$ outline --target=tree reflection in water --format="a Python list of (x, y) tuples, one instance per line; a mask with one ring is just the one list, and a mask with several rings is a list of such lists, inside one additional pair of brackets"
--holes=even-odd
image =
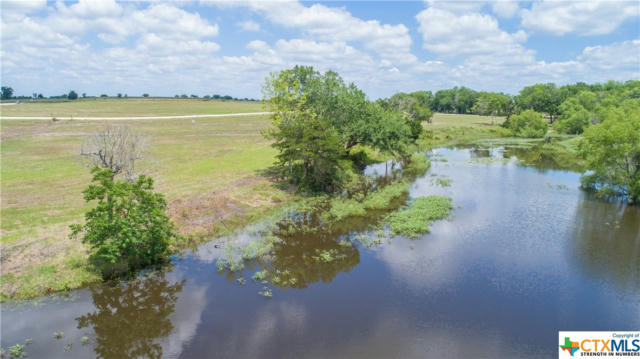
[(592, 194), (587, 193), (579, 203), (576, 210), (575, 223), (573, 237), (576, 242), (576, 250), (575, 257), (586, 269), (589, 274), (605, 279), (605, 281), (613, 283), (626, 290), (637, 290), (640, 286), (640, 207), (627, 205), (621, 200), (612, 200), (598, 199)]
[(174, 310), (178, 295), (182, 291), (185, 281), (170, 283), (163, 272), (148, 277), (125, 282), (120, 282), (114, 285), (97, 285), (90, 288), (95, 307), (95, 311), (86, 314), (76, 319), (78, 323), (78, 328), (92, 328), (96, 335), (94, 348), (97, 358), (127, 358), (138, 357), (161, 358), (163, 354), (162, 347), (156, 340), (167, 336), (173, 331), (173, 326), (169, 317)]

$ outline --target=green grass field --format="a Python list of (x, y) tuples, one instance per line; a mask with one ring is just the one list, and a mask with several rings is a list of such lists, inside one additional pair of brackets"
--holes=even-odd
[[(69, 225), (83, 221), (83, 212), (92, 205), (84, 204), (81, 193), (90, 181), (89, 169), (79, 156), (80, 146), (86, 136), (94, 133), (106, 124), (128, 126), (149, 136), (149, 145), (141, 167), (156, 180), (156, 190), (163, 192), (169, 203), (169, 214), (183, 235), (193, 238), (207, 239), (224, 230), (234, 228), (293, 198), (259, 173), (273, 163), (275, 151), (260, 132), (270, 125), (267, 115), (197, 119), (193, 122), (189, 119), (122, 121), (117, 122), (69, 120), (55, 121), (31, 120), (1, 120), (1, 182), (0, 245), (2, 260), (0, 283), (1, 299), (34, 297), (41, 294), (76, 288), (100, 279), (88, 269), (86, 248), (79, 242), (68, 239)], [(116, 116), (173, 115), (234, 112), (252, 112), (261, 110), (259, 103), (171, 99), (103, 99), (60, 103), (42, 103), (2, 106), (2, 115), (33, 116), (54, 113), (59, 115)], [(439, 140), (431, 144), (442, 144), (461, 134), (466, 138), (495, 136), (498, 126), (491, 126), (492, 118), (469, 115), (435, 114), (432, 124), (423, 124), (427, 130), (432, 129)]]
[[(69, 224), (81, 222), (84, 211), (90, 206), (83, 202), (82, 191), (90, 181), (89, 170), (78, 154), (84, 136), (94, 133), (108, 122), (104, 121), (27, 121), (3, 120), (1, 139), (2, 166), (0, 170), (1, 180), (0, 248), (2, 252), (2, 275), (0, 284), (3, 297), (29, 297), (39, 294), (78, 287), (98, 278), (86, 268), (86, 251), (82, 244), (67, 238)], [(287, 200), (288, 195), (257, 172), (272, 164), (275, 152), (259, 132), (270, 124), (267, 115), (189, 120), (185, 119), (165, 120), (121, 121), (108, 123), (114, 125), (126, 125), (149, 136), (150, 141), (141, 167), (156, 180), (156, 190), (166, 193), (171, 216), (183, 235), (207, 235), (217, 226), (236, 223)], [(233, 103), (234, 110), (254, 111), (248, 103)], [(167, 110), (164, 103), (161, 110), (148, 109), (153, 113)]]
[(149, 116), (188, 115), (201, 114), (222, 114), (235, 113), (258, 112), (262, 111), (262, 102), (247, 102), (199, 99), (146, 98), (129, 98), (125, 99), (109, 98), (90, 98), (71, 101), (56, 102), (38, 101), (33, 102), (25, 101), (16, 105), (0, 106), (0, 116), (35, 116), (68, 117), (72, 116), (83, 117), (88, 117)]

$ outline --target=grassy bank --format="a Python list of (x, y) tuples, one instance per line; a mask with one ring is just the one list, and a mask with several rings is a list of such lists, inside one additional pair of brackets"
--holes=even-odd
[[(82, 201), (82, 191), (90, 181), (89, 170), (77, 155), (84, 137), (97, 131), (105, 123), (73, 120), (69, 121), (1, 121), (1, 186), (0, 240), (1, 260), (0, 295), (2, 300), (34, 297), (42, 294), (77, 288), (100, 279), (88, 267), (86, 248), (78, 241), (68, 240), (69, 224), (81, 222), (88, 206)], [(148, 151), (142, 164), (143, 170), (155, 178), (157, 190), (165, 194), (169, 203), (169, 214), (186, 240), (178, 246), (186, 247), (216, 235), (226, 233), (263, 215), (274, 208), (295, 198), (260, 173), (273, 163), (275, 152), (259, 132), (270, 125), (266, 116), (185, 120), (118, 121), (118, 125), (127, 125), (150, 136)], [(447, 145), (487, 141), (509, 141), (525, 143), (522, 139), (504, 138), (504, 130), (497, 125), (502, 121), (480, 116), (435, 114), (432, 124), (424, 124), (426, 132), (418, 143), (424, 149)], [(193, 114), (201, 113), (200, 104), (219, 106), (218, 111), (250, 112), (260, 110), (255, 103), (163, 99), (157, 106), (134, 109), (126, 113), (122, 106), (152, 99), (106, 99), (101, 111), (92, 109), (84, 116)], [(54, 111), (46, 106), (29, 113), (25, 104), (2, 107), (2, 115), (8, 109), (24, 111), (13, 115), (35, 116)], [(558, 137), (551, 145), (571, 152), (576, 139)], [(335, 214), (357, 210), (351, 203), (336, 202)], [(88, 106), (89, 100), (70, 103), (49, 103), (48, 106)], [(368, 200), (366, 208), (375, 208), (381, 205)], [(383, 199), (396, 197), (389, 188)], [(166, 101), (176, 101), (177, 108), (167, 107)]]

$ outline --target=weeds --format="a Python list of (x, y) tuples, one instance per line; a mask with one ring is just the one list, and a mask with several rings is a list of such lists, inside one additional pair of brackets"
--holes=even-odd
[(430, 229), (429, 225), (431, 221), (444, 218), (448, 215), (453, 208), (453, 206), (450, 198), (441, 196), (428, 196), (418, 198), (411, 202), (407, 209), (389, 214), (384, 221), (390, 228), (392, 234), (399, 235), (403, 235), (414, 238), (422, 234), (428, 233)]

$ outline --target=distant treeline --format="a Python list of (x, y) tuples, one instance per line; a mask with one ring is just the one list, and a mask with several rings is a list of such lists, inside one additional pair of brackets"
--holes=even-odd
[(582, 82), (557, 87), (554, 83), (532, 85), (524, 88), (515, 96), (504, 93), (477, 91), (464, 87), (458, 87), (434, 92), (428, 91), (418, 91), (410, 93), (399, 93), (388, 99), (378, 100), (383, 103), (405, 97), (411, 97), (422, 105), (434, 112), (499, 116), (505, 116), (509, 118), (514, 114), (520, 114), (528, 109), (546, 115), (552, 124), (557, 120), (559, 122), (553, 126), (563, 133), (580, 134), (588, 124), (599, 122), (599, 112), (608, 107), (618, 105), (627, 100), (640, 101), (640, 81), (631, 80), (624, 82), (611, 81), (604, 83), (587, 84)]
[[(41, 93), (34, 93), (30, 96), (26, 96), (22, 95), (18, 96), (13, 96), (14, 92), (13, 88), (6, 86), (2, 86), (1, 99), (4, 100), (31, 100), (35, 99), (40, 100), (44, 100), (48, 99), (55, 100), (75, 100), (79, 98), (106, 98), (110, 97), (123, 98), (129, 98), (128, 94), (119, 93), (114, 96), (109, 96), (106, 94), (102, 94), (98, 96), (91, 96), (83, 93), (79, 96), (73, 89), (68, 93), (57, 95), (53, 95), (46, 97)], [(245, 101), (259, 101), (261, 100), (250, 98), (239, 98), (228, 95), (220, 95), (218, 94), (201, 96), (193, 94), (189, 95), (184, 94), (180, 95), (176, 94), (173, 98), (201, 98), (206, 100), (211, 99), (222, 100)], [(145, 93), (138, 97), (150, 97), (149, 93)]]

